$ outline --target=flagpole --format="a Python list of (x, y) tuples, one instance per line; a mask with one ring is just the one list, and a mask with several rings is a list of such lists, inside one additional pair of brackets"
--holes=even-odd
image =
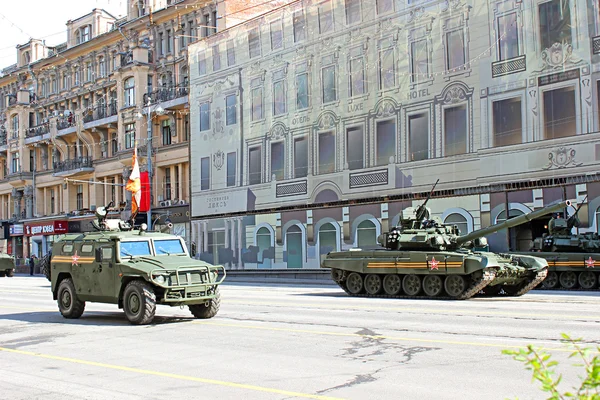
[(152, 226), (151, 220), (152, 222), (152, 172), (151, 159), (152, 145), (151, 141), (152, 137), (151, 112), (151, 99), (148, 97), (147, 114), (147, 162), (148, 184), (148, 192), (150, 197), (147, 204), (149, 204), (147, 214), (147, 226), (150, 230)]

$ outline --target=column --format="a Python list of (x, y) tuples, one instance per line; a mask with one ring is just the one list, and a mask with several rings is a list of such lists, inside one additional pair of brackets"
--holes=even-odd
[(183, 200), (183, 189), (184, 183), (183, 178), (184, 174), (183, 171), (184, 165), (185, 164), (181, 163), (178, 166), (178, 176), (177, 178), (179, 183), (178, 188), (177, 198), (181, 200), (182, 198)]
[(202, 252), (204, 252), (208, 251), (208, 239), (207, 224), (206, 222), (202, 222), (202, 237), (203, 241)]
[(229, 235), (229, 223), (230, 221), (228, 219), (224, 219), (224, 241), (225, 239), (224, 246), (225, 248), (229, 248), (229, 242), (230, 244)]
[[(235, 238), (236, 234), (236, 221), (235, 219), (231, 219), (230, 224), (231, 222), (230, 237), (230, 247), (232, 251), (232, 258), (237, 258), (236, 251), (236, 242)], [(236, 269), (236, 264), (232, 261), (232, 269)]]
[(242, 249), (243, 245), (242, 238), (243, 223), (242, 217), (238, 217), (237, 220), (237, 224), (238, 230), (237, 228), (238, 242), (238, 264), (237, 268), (239, 269), (243, 269), (242, 254)]

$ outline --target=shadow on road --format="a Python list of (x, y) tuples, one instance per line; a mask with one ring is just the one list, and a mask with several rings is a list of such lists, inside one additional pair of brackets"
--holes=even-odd
[[(0, 314), (0, 320), (9, 320), (34, 323), (43, 323), (83, 325), (102, 326), (124, 326), (131, 325), (123, 313), (97, 312), (91, 311), (83, 314), (82, 318), (76, 319), (69, 319), (63, 318), (58, 312), (50, 311), (45, 312), (31, 312), (8, 314)], [(156, 316), (151, 325), (162, 325), (174, 323), (189, 322), (196, 320), (192, 317), (170, 317)]]

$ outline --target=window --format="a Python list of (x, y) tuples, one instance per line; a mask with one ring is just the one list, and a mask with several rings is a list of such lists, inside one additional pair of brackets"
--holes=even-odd
[(336, 77), (335, 65), (330, 65), (322, 69), (322, 74), (323, 94), (322, 92), (323, 99), (323, 103), (327, 103), (332, 102), (337, 100), (337, 96)]
[(498, 46), (498, 52), (499, 60), (505, 60), (519, 56), (518, 28), (517, 23), (517, 16), (516, 12), (504, 15), (497, 18)]
[(188, 141), (189, 140), (190, 130), (190, 117), (189, 113), (184, 116), (184, 141)]
[(117, 133), (115, 132), (114, 131), (111, 135), (111, 146), (112, 156), (116, 155), (117, 151), (118, 153), (118, 148)]
[(377, 122), (376, 141), (377, 139), (376, 148), (377, 151), (376, 158), (377, 165), (386, 165), (390, 163), (390, 158), (394, 158), (395, 154), (396, 142), (395, 138), (396, 134), (396, 125), (394, 121), (390, 120), (388, 121), (383, 121)]
[(377, 14), (379, 15), (387, 13), (393, 11), (393, 8), (394, 0), (376, 0)]
[(304, 14), (302, 10), (293, 12), (293, 27), (294, 41), (295, 43), (306, 39), (306, 24)]
[(14, 152), (13, 154), (12, 152), (11, 163), (11, 173), (16, 173), (20, 172), (19, 152)]
[(110, 196), (111, 201), (116, 202), (116, 181), (114, 177), (112, 177), (109, 182), (110, 182), (110, 189), (111, 193)]
[(125, 107), (130, 107), (135, 105), (135, 81), (133, 77), (129, 77), (131, 78), (126, 79), (124, 83), (124, 102)]
[(302, 137), (294, 139), (294, 178), (300, 178), (308, 176), (308, 142), (307, 137)]
[(452, 71), (456, 69), (464, 66), (465, 62), (464, 39), (464, 36), (462, 28), (446, 33), (447, 64), (446, 65), (447, 71)]
[(380, 73), (379, 78), (380, 86), (380, 90), (384, 90), (392, 88), (395, 86), (395, 73), (394, 52), (392, 47), (379, 51), (379, 59)]
[(170, 145), (171, 143), (171, 127), (170, 122), (168, 119), (162, 121), (162, 144), (165, 145)]
[(309, 107), (308, 81), (308, 73), (303, 73), (296, 75), (296, 106), (298, 110), (305, 109)]
[(210, 186), (210, 157), (203, 157), (205, 158), (201, 158), (201, 190), (209, 190)]
[(521, 103), (521, 98), (512, 98), (493, 102), (492, 106), (493, 114), (493, 146), (502, 146), (522, 143), (522, 126)]
[(356, 96), (364, 94), (366, 91), (365, 72), (364, 59), (361, 55), (361, 57), (353, 58), (350, 61), (350, 96)]
[(228, 66), (232, 66), (235, 65), (235, 54), (234, 41), (232, 40), (228, 40), (227, 43), (227, 60)]
[(271, 175), (275, 175), (275, 179), (279, 181), (284, 180), (284, 165), (285, 159), (284, 146), (284, 142), (277, 142), (271, 144)]
[(363, 127), (352, 127), (347, 129), (346, 134), (346, 146), (347, 150), (346, 154), (348, 167), (351, 170), (360, 169), (364, 168), (364, 142)]
[(162, 56), (163, 55), (165, 54), (164, 35), (164, 33), (160, 31), (158, 41), (157, 40), (158, 47), (158, 54)]
[(81, 184), (79, 185), (77, 185), (76, 202), (76, 206), (78, 210), (80, 210), (84, 208), (83, 203), (83, 185)]
[(102, 78), (106, 76), (106, 65), (105, 58), (103, 57), (99, 57), (98, 63), (99, 65), (99, 76)]
[(181, 25), (181, 31), (182, 33), (180, 37), (179, 45), (181, 49), (185, 48), (187, 46), (187, 42), (188, 36), (192, 36), (190, 35), (188, 35), (186, 29), (186, 25), (187, 24), (183, 23)]
[(324, 132), (319, 134), (318, 139), (318, 156), (319, 174), (332, 173), (335, 171), (335, 137), (334, 132), (330, 131), (328, 132)]
[(274, 50), (279, 49), (283, 47), (283, 36), (282, 25), (281, 21), (270, 22), (271, 45), (271, 49)]
[(68, 90), (69, 88), (68, 76), (66, 72), (62, 74), (62, 89), (64, 90)]
[(76, 35), (76, 44), (78, 44), (86, 42), (90, 40), (90, 26), (88, 25), (79, 29)]
[(346, 20), (347, 25), (351, 25), (357, 23), (361, 21), (361, 0), (345, 0), (345, 4)]
[(369, 220), (365, 220), (360, 223), (357, 228), (357, 245), (359, 248), (368, 247), (372, 247), (377, 245), (376, 239), (377, 235), (376, 227), (373, 222)]
[(206, 37), (210, 35), (210, 29), (211, 31), (210, 24), (210, 14), (204, 14), (202, 19), (202, 23), (203, 27), (202, 28), (203, 32), (202, 37)]
[(14, 114), (11, 118), (12, 137), (14, 138), (18, 137), (19, 131), (19, 116), (18, 114)]
[(260, 120), (263, 118), (262, 103), (262, 87), (258, 87), (253, 89), (252, 90), (252, 121)]
[(171, 30), (166, 30), (166, 51), (167, 53), (171, 53), (172, 51), (172, 41)]
[(74, 82), (75, 86), (79, 86), (80, 84), (80, 72), (78, 68), (75, 68), (74, 71)]
[(171, 169), (172, 168), (168, 167), (163, 171), (165, 172), (164, 181), (164, 190), (163, 195), (165, 200), (171, 200), (172, 198), (172, 194), (171, 196), (172, 191), (171, 182)]
[(215, 44), (212, 48), (213, 67), (213, 71), (216, 71), (220, 70), (221, 66), (221, 62), (219, 50), (219, 46)]
[(423, 113), (409, 116), (409, 161), (414, 161), (423, 160), (428, 158), (428, 141), (429, 132), (428, 113)]
[(200, 105), (200, 131), (206, 131), (210, 129), (210, 104), (209, 102), (205, 102)]
[(199, 75), (205, 75), (206, 73), (206, 61), (204, 53), (198, 53), (198, 69)]
[(261, 147), (254, 147), (249, 149), (249, 172), (248, 176), (250, 185), (257, 184), (261, 183), (262, 162), (261, 153)]
[(426, 39), (421, 39), (411, 43), (411, 73), (412, 71), (411, 82), (416, 83), (428, 78), (429, 72), (429, 61), (427, 41)]
[(113, 52), (112, 55), (112, 63), (113, 69), (115, 72), (118, 68), (117, 56), (117, 52)]
[(52, 77), (51, 82), (51, 93), (57, 93), (57, 81), (56, 77)]
[(44, 97), (47, 95), (47, 85), (45, 79), (41, 79), (41, 96)]
[(324, 223), (319, 229), (318, 235), (319, 243), (319, 254), (326, 254), (332, 251), (338, 251), (337, 242), (337, 238), (338, 236), (337, 231), (334, 226), (330, 223)]
[(138, 17), (141, 17), (145, 15), (145, 1), (143, 0), (139, 0), (137, 1)]
[(572, 86), (544, 92), (543, 100), (544, 108), (544, 138), (549, 139), (561, 137), (566, 137), (576, 135), (576, 117), (575, 88)]
[(54, 214), (56, 212), (55, 209), (55, 189), (50, 189), (50, 214)]
[(178, 167), (177, 165), (173, 167), (174, 169), (175, 190), (174, 192), (176, 196), (179, 196), (180, 189), (179, 170), (179, 165)]
[(322, 3), (318, 6), (319, 28), (319, 33), (323, 34), (333, 30), (334, 23), (333, 16), (332, 5), (330, 0)]
[(457, 226), (461, 235), (464, 235), (468, 233), (468, 224), (466, 219), (462, 214), (456, 213), (452, 213), (447, 216), (444, 221), (444, 224), (453, 225)]
[(86, 82), (91, 82), (92, 80), (92, 67), (90, 62), (89, 62), (85, 64)]
[(125, 125), (125, 148), (128, 149), (133, 148), (135, 145), (135, 123), (130, 123)]
[(259, 27), (251, 29), (248, 33), (249, 53), (249, 57), (252, 58), (260, 56), (261, 52), (260, 43), (260, 36)]
[(264, 255), (264, 251), (271, 249), (271, 233), (268, 228), (262, 227), (257, 230), (256, 236), (256, 244), (259, 249), (259, 254)]
[(467, 153), (467, 110), (465, 105), (461, 105), (454, 107), (444, 109), (444, 120), (445, 138), (444, 155), (449, 156)]
[(280, 115), (286, 113), (286, 97), (284, 81), (281, 80), (273, 83), (273, 115)]
[(235, 186), (236, 180), (236, 152), (232, 152), (227, 154), (227, 185), (228, 187)]
[(572, 40), (570, 6), (570, 0), (551, 0), (544, 3), (539, 4), (539, 13), (541, 45), (542, 49), (550, 48), (554, 43), (571, 44)]
[(234, 95), (230, 95), (226, 96), (226, 124), (227, 126), (231, 125), (235, 125), (237, 122), (237, 95), (233, 94)]

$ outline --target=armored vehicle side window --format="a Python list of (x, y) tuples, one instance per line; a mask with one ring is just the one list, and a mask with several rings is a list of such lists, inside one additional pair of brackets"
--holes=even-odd
[(113, 256), (113, 249), (110, 247), (103, 247), (102, 250), (102, 254), (103, 260), (111, 260)]
[(73, 249), (73, 245), (71, 244), (65, 244), (62, 249), (63, 253), (64, 254), (68, 254), (72, 253)]
[(150, 243), (147, 241), (132, 241), (128, 242), (123, 240), (120, 245), (120, 256), (134, 256), (151, 255), (150, 247)]
[(154, 243), (157, 256), (158, 255), (167, 254), (184, 254), (185, 252), (180, 241), (176, 239), (168, 239), (164, 240), (155, 240)]
[(89, 254), (93, 252), (93, 247), (95, 247), (91, 244), (83, 244), (81, 247), (81, 253), (84, 254)]

